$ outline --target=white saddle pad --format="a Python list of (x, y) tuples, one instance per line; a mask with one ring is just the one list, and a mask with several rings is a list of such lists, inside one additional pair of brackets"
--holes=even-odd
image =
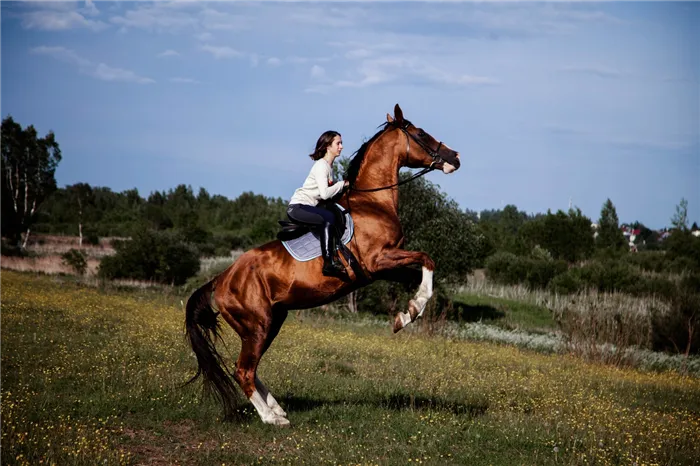
[[(320, 234), (310, 231), (300, 237), (282, 242), (287, 251), (297, 260), (302, 261), (308, 261), (321, 256)], [(347, 244), (353, 236), (354, 226), (352, 218), (348, 212), (339, 206), (344, 212), (346, 227), (341, 240), (343, 244)]]

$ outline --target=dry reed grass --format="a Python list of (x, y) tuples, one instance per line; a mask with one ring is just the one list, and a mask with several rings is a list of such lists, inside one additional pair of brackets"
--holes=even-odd
[[(2, 256), (0, 260), (0, 268), (24, 272), (29, 272), (42, 273), (50, 275), (59, 274), (76, 275), (73, 268), (64, 264), (61, 255), (45, 255), (34, 257), (22, 257)], [(95, 276), (97, 272), (100, 260), (95, 258), (91, 258), (87, 260), (88, 267), (86, 273), (87, 276)]]
[(89, 258), (101, 259), (103, 257), (113, 255), (115, 251), (111, 244), (112, 240), (122, 238), (115, 238), (107, 237), (101, 238), (98, 245), (87, 244), (84, 240), (82, 247), (79, 244), (79, 237), (75, 236), (45, 235), (30, 235), (27, 246), (27, 250), (31, 253), (41, 256), (46, 255), (60, 255), (72, 249), (80, 249)]

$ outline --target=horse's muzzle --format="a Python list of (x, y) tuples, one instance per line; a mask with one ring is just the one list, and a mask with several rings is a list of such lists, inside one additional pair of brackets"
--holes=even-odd
[(444, 159), (443, 160), (441, 170), (442, 168), (443, 173), (448, 174), (453, 172), (459, 169), (460, 165), (459, 154), (455, 154), (454, 157), (450, 157), (449, 161)]

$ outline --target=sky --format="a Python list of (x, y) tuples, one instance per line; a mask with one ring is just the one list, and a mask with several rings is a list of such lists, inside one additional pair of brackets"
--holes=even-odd
[(668, 226), (682, 198), (688, 201), (689, 223), (700, 220), (700, 2), (393, 2), (156, 1), (1, 2), (1, 108), (3, 118), (11, 116), (22, 126), (34, 125), (41, 136), (53, 130), (63, 153), (55, 175), (59, 187), (82, 182), (120, 192), (136, 188), (142, 197), (183, 184), (234, 199), (245, 191), (288, 200), (305, 179), (313, 161), (308, 157), (321, 133), (331, 128), (343, 134), (343, 156), (349, 156), (377, 131), (398, 102), (405, 117), (460, 153), (461, 168), (453, 174), (431, 173), (426, 177), (464, 210), (500, 209), (509, 203), (530, 214), (577, 207), (596, 222), (607, 198), (613, 202), (621, 223), (639, 221), (653, 229)]

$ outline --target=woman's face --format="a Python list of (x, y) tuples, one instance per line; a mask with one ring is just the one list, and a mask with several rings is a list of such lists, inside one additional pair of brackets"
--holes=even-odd
[(327, 149), (327, 153), (329, 153), (335, 157), (335, 158), (339, 157), (342, 150), (343, 149), (342, 140), (341, 136), (337, 135), (338, 136), (335, 136), (332, 142), (328, 147)]

